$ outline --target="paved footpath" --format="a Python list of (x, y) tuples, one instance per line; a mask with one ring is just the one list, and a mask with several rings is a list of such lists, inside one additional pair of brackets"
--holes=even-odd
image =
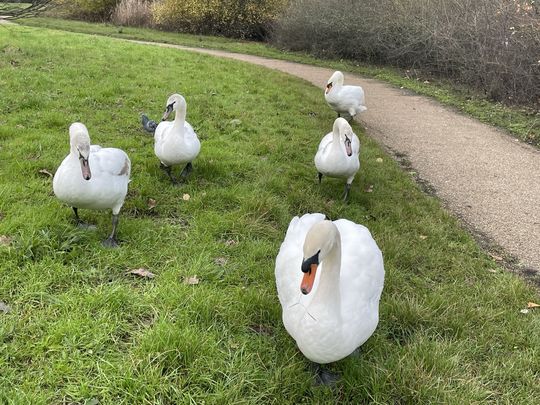
[[(476, 233), (496, 244), (515, 257), (524, 268), (540, 272), (540, 151), (513, 138), (495, 128), (463, 115), (426, 97), (412, 94), (376, 80), (364, 78), (345, 73), (345, 84), (362, 85), (365, 91), (368, 110), (359, 117), (369, 135), (396, 155), (405, 155), (421, 178), (434, 187), (436, 194), (444, 203), (448, 209), (460, 218)], [(133, 42), (174, 48), (238, 60), (278, 70), (307, 80), (322, 90), (333, 70), (296, 63), (222, 51), (137, 41)]]

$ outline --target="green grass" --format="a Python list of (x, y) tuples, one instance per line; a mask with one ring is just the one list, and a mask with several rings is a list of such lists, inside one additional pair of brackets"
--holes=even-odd
[(342, 60), (325, 60), (313, 57), (305, 53), (283, 51), (269, 45), (262, 43), (235, 40), (219, 37), (203, 36), (166, 32), (156, 30), (130, 27), (120, 27), (109, 24), (94, 24), (78, 21), (48, 18), (35, 18), (22, 21), (23, 24), (62, 30), (130, 39), (136, 39), (224, 50), (292, 61), (342, 70), (368, 76), (388, 82), (396, 86), (412, 90), (416, 93), (432, 97), (443, 103), (478, 119), (483, 122), (502, 128), (523, 141), (536, 146), (540, 146), (540, 112), (529, 108), (511, 107), (492, 102), (479, 94), (445, 80), (435, 80), (430, 77), (428, 81), (397, 69), (368, 65), (357, 62)]
[[(10, 25), (0, 30), (0, 234), (13, 238), (9, 246), (0, 243), (0, 300), (11, 307), (10, 313), (0, 312), (0, 403), (19, 404), (99, 403), (103, 404), (264, 403), (534, 403), (539, 396), (540, 312), (520, 313), (528, 301), (540, 301), (538, 293), (517, 276), (505, 272), (487, 257), (437, 200), (422, 193), (407, 174), (356, 126), (362, 145), (362, 168), (353, 185), (350, 205), (339, 202), (343, 182), (329, 179), (318, 186), (312, 160), (320, 138), (330, 130), (334, 116), (315, 87), (290, 76), (241, 63), (190, 53), (114, 41), (107, 38)], [(307, 363), (283, 327), (274, 282), (274, 260), (291, 217), (306, 212), (324, 212), (332, 218), (346, 218), (368, 225), (384, 254), (386, 274), (379, 327), (358, 355), (332, 365), (344, 378), (334, 389), (313, 386)], [(95, 232), (76, 229), (71, 211), (52, 195), (51, 179), (38, 170), (54, 171), (68, 151), (68, 125), (78, 119), (87, 125), (94, 143), (123, 148), (131, 157), (133, 168), (129, 194), (121, 214), (119, 232), (122, 248), (107, 251), (100, 243), (110, 231), (110, 213), (81, 210), (82, 218), (98, 224)], [(162, 111), (168, 94), (179, 90), (188, 101), (188, 118), (202, 138), (202, 150), (188, 184), (179, 188), (170, 185), (153, 154), (152, 139), (139, 130), (139, 114), (144, 111), (157, 118)], [(125, 271), (145, 267), (157, 275), (152, 281), (127, 275)], [(199, 285), (186, 285), (183, 278), (198, 275)], [(147, 208), (150, 197), (158, 203), (154, 209)]]

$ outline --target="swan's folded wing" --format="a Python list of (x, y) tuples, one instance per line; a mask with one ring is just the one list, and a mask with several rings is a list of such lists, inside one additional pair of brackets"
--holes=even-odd
[(352, 150), (354, 155), (355, 155), (359, 154), (360, 150), (360, 142), (358, 137), (355, 133), (353, 136), (352, 143)]
[(91, 154), (90, 165), (93, 172), (100, 171), (115, 176), (127, 176), (129, 179), (131, 168), (130, 159), (124, 151), (116, 148), (101, 148), (96, 152)]
[(352, 313), (358, 313), (362, 306), (368, 304), (378, 305), (384, 282), (384, 270), (383, 257), (381, 252), (370, 232), (366, 227), (344, 219), (334, 221), (340, 232), (342, 243), (341, 286), (355, 291), (354, 297), (343, 304), (351, 306), (347, 312)]
[(324, 152), (329, 145), (331, 145), (331, 144), (333, 140), (333, 133), (331, 132), (329, 133), (323, 137), (320, 143), (318, 148), (318, 152)]

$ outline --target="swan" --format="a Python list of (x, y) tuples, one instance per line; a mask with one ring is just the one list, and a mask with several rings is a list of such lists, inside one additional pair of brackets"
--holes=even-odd
[(106, 247), (118, 247), (116, 236), (120, 210), (124, 202), (127, 193), (131, 167), (130, 159), (124, 151), (114, 148), (102, 148), (98, 145), (91, 145), (88, 130), (84, 124), (76, 122), (69, 127), (70, 143), (70, 152), (58, 168), (53, 179), (53, 191), (57, 198), (72, 207), (78, 224), (83, 225), (78, 214), (78, 208), (99, 210), (112, 209), (112, 231), (110, 235), (103, 243)]
[(327, 103), (332, 109), (336, 111), (339, 117), (343, 115), (349, 120), (355, 117), (358, 113), (368, 110), (365, 106), (365, 96), (362, 87), (358, 86), (343, 85), (344, 81), (344, 76), (342, 72), (336, 70), (330, 78), (327, 83), (325, 91), (325, 99)]
[(330, 177), (347, 178), (343, 198), (345, 202), (347, 200), (352, 182), (360, 166), (359, 157), (360, 143), (358, 138), (347, 121), (343, 118), (337, 118), (333, 125), (333, 131), (324, 136), (319, 145), (319, 147), (314, 159), (315, 165), (318, 171), (319, 185), (321, 182), (323, 174)]
[[(187, 105), (184, 97), (178, 94), (173, 94), (168, 98), (165, 111), (161, 121), (158, 125), (143, 114), (142, 119), (143, 128), (150, 132), (154, 132), (154, 151), (160, 162), (173, 184), (178, 184), (172, 175), (172, 170), (171, 166), (178, 165), (185, 165), (181, 173), (181, 178), (185, 179), (193, 169), (192, 161), (198, 156), (200, 149), (200, 142), (192, 126), (185, 120)], [(165, 121), (174, 110), (176, 116), (172, 122)]]
[(287, 332), (294, 338), (300, 350), (306, 358), (317, 364), (317, 381), (327, 384), (334, 382), (336, 377), (322, 369), (320, 365), (343, 359), (364, 343), (375, 331), (379, 317), (379, 303), (384, 281), (384, 270), (382, 254), (367, 228), (346, 219), (341, 219), (334, 221), (326, 220), (323, 214), (315, 213), (292, 218), (276, 260), (275, 275), (279, 300), (282, 307), (282, 319)]

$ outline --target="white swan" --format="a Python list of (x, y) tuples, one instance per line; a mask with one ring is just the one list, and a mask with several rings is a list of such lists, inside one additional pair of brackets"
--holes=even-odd
[(325, 91), (325, 98), (328, 105), (337, 112), (338, 117), (343, 116), (349, 120), (355, 117), (358, 113), (368, 110), (365, 106), (365, 96), (362, 87), (358, 86), (343, 85), (344, 81), (344, 76), (342, 72), (336, 71), (330, 78), (327, 83)]
[[(275, 273), (278, 295), (283, 311), (282, 316), (285, 328), (295, 340), (301, 352), (311, 361), (320, 364), (337, 361), (349, 355), (372, 335), (378, 323), (379, 315), (379, 303), (384, 281), (384, 270), (382, 254), (367, 228), (345, 219), (333, 221), (326, 220), (323, 214), (315, 213), (293, 218), (290, 224), (276, 260)], [(324, 381), (324, 375), (318, 375)]]
[(333, 125), (333, 131), (324, 136), (319, 145), (319, 147), (314, 159), (315, 165), (318, 171), (319, 183), (321, 182), (323, 175), (340, 178), (347, 178), (346, 182), (344, 196), (344, 200), (347, 200), (352, 182), (360, 166), (359, 158), (360, 144), (358, 137), (344, 118), (337, 118)]
[(86, 126), (81, 123), (74, 123), (69, 127), (70, 141), (70, 153), (63, 161), (55, 173), (53, 180), (53, 190), (58, 199), (64, 202), (73, 208), (78, 224), (83, 224), (78, 215), (78, 208), (99, 210), (112, 209), (112, 233), (103, 243), (106, 247), (117, 247), (116, 232), (119, 216), (119, 212), (124, 202), (127, 193), (131, 167), (130, 159), (124, 151), (114, 148), (102, 148), (98, 145), (90, 145), (90, 138)]
[[(181, 178), (185, 179), (193, 169), (192, 162), (198, 155), (200, 150), (200, 142), (191, 125), (185, 120), (187, 106), (184, 97), (178, 94), (173, 94), (167, 99), (166, 110), (161, 121), (155, 130), (154, 138), (155, 142), (154, 149), (156, 156), (158, 157), (172, 182), (176, 183), (171, 172), (171, 166), (176, 165), (186, 165), (181, 173)], [(175, 112), (175, 117), (173, 122), (165, 121), (174, 110)]]

